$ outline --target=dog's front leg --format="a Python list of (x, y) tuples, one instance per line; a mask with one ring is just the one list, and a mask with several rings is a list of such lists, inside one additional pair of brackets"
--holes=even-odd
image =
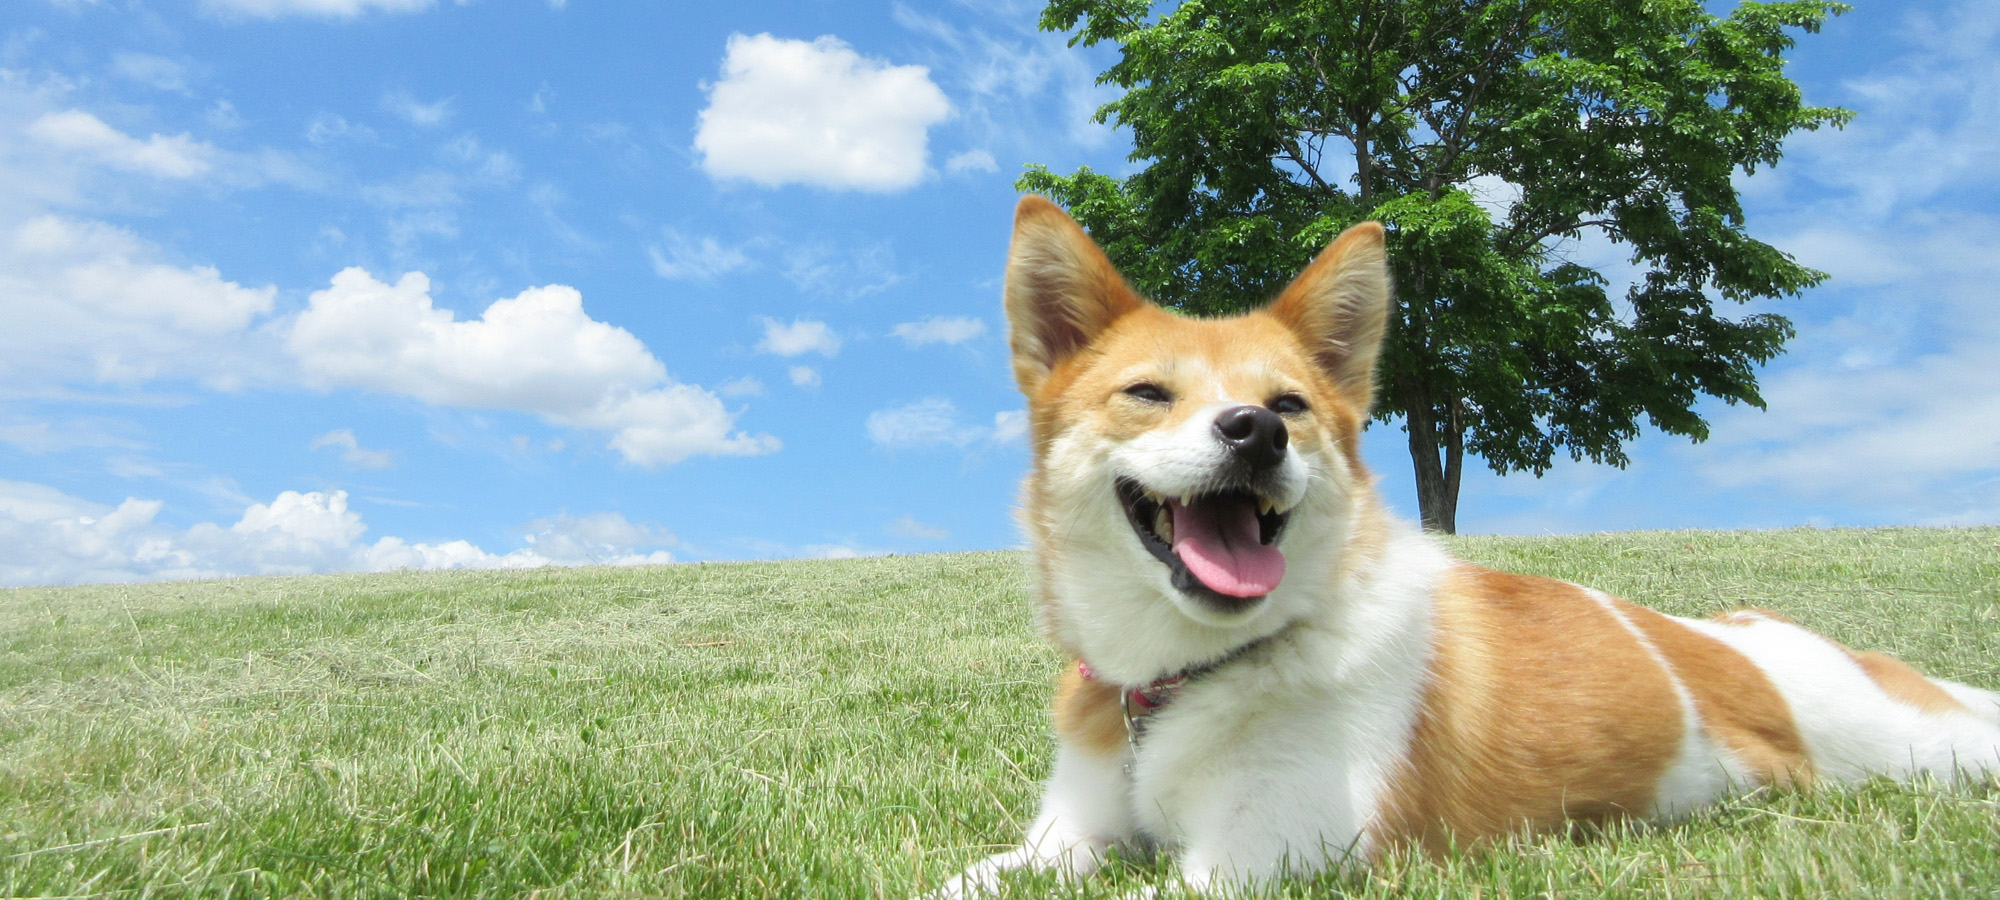
[(1101, 755), (1063, 741), (1060, 745), (1037, 818), (1027, 831), (1023, 846), (976, 863), (929, 896), (935, 900), (995, 894), (1000, 873), (1017, 869), (1055, 870), (1071, 877), (1085, 877), (1098, 870), (1111, 846), (1129, 842), (1135, 834), (1124, 754)]
[(1268, 767), (1239, 759), (1237, 768), (1214, 780), (1203, 793), (1204, 802), (1186, 811), (1179, 865), (1182, 883), (1192, 894), (1229, 893), (1320, 870), (1355, 863), (1365, 851), (1362, 817), (1354, 807), (1342, 767)]

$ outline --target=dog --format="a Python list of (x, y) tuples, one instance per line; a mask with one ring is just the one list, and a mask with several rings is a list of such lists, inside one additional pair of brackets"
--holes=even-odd
[(1762, 786), (1853, 782), (1875, 776), (1983, 777), (2000, 771), (2000, 694), (1926, 676), (1884, 653), (1857, 653), (1768, 612), (1745, 610), (1704, 621), (1668, 616), (1571, 583), (1488, 570), (1452, 558), (1436, 540), (1390, 518), (1359, 455), (1391, 293), (1381, 225), (1362, 222), (1339, 236), (1264, 308), (1233, 318), (1182, 318), (1139, 297), (1080, 226), (1047, 199), (1029, 195), (1018, 204), (1004, 287), (1014, 375), (1028, 402), (1033, 462), (1022, 493), (1021, 523), (1032, 545), (1042, 631), (1070, 658), (1052, 710), (1058, 748), (1039, 811), (1019, 848), (976, 863), (937, 892), (947, 898), (996, 890), (1001, 872), (1028, 867), (1087, 877), (1113, 849), (1172, 852), (1188, 888), (1238, 887), (1330, 866), (1362, 866), (1400, 846), (1436, 853), (1512, 836), (1622, 819), (1671, 821), (1730, 793)]

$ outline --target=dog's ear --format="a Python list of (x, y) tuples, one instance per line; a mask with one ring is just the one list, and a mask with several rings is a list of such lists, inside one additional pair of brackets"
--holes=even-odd
[(1345, 230), (1268, 306), (1269, 312), (1291, 329), (1314, 354), (1320, 366), (1331, 375), (1337, 387), (1350, 398), (1358, 399), (1364, 409), (1373, 406), (1375, 373), (1391, 295), (1391, 284), (1384, 253), (1384, 229), (1376, 222), (1363, 222)]
[(1054, 367), (1084, 347), (1120, 316), (1146, 305), (1082, 228), (1056, 205), (1043, 197), (1028, 195), (1018, 203), (1003, 292), (1016, 378), (1023, 393), (1035, 395)]

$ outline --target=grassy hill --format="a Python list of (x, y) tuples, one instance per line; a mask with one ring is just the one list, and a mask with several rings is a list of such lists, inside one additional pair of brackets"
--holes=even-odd
[[(1020, 834), (1051, 751), (1043, 704), (1060, 662), (1030, 631), (1024, 557), (1010, 552), (845, 561), (287, 578), (0, 591), (0, 893), (9, 896), (423, 896), (910, 897)], [(1991, 895), (2000, 884), (2000, 789), (1877, 785), (1857, 791), (1756, 796), (1728, 804), (1686, 825), (1582, 840), (1547, 839), (1444, 862), (1393, 860), (1372, 872), (1288, 886), (1286, 896), (1507, 896), (1921, 897)], [(1673, 613), (1699, 615), (1745, 604), (1771, 608), (1855, 646), (1889, 650), (1934, 673), (2000, 689), (2000, 529), (1662, 533), (1452, 541), (1462, 556), (1498, 567), (1577, 580)], [(1167, 865), (1133, 863), (1075, 889), (1027, 877), (1019, 895), (1117, 896), (1171, 880)]]

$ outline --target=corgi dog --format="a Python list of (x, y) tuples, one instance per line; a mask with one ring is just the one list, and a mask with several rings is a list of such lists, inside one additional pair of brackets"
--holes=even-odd
[(1019, 848), (976, 863), (937, 892), (948, 897), (995, 891), (1002, 871), (1033, 867), (1086, 877), (1113, 847), (1172, 853), (1188, 888), (1240, 886), (1329, 866), (1362, 865), (1399, 846), (1431, 851), (1606, 819), (1672, 820), (1736, 790), (1927, 774), (1947, 779), (2000, 773), (2000, 694), (1925, 676), (1888, 655), (1853, 651), (1764, 611), (1741, 611), (1705, 621), (1668, 616), (1574, 584), (1471, 566), (1385, 511), (1357, 447), (1370, 412), (1391, 290), (1379, 224), (1361, 223), (1338, 237), (1265, 308), (1232, 318), (1182, 318), (1139, 297), (1076, 222), (1049, 201), (1030, 195), (1018, 205), (1004, 287), (1014, 374), (1028, 402), (1033, 459), (1020, 514), (1033, 551), (1041, 629), (1070, 659), (1053, 702), (1057, 750), (1038, 814)]

